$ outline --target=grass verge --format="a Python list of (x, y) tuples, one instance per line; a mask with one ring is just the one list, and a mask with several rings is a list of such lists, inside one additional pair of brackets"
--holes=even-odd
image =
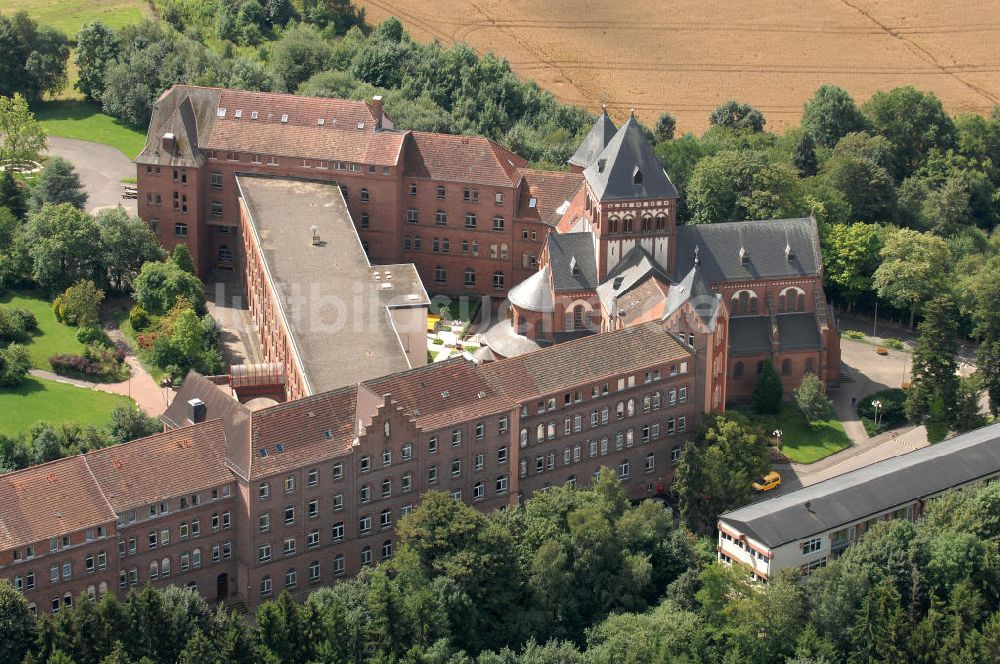
[(39, 103), (32, 110), (48, 135), (84, 140), (107, 145), (118, 149), (130, 159), (135, 158), (145, 145), (146, 135), (142, 132), (100, 112), (95, 106), (76, 100), (55, 100)]
[(37, 317), (38, 327), (27, 347), (33, 367), (49, 371), (53, 370), (48, 359), (54, 355), (67, 353), (78, 354), (83, 352), (85, 346), (76, 339), (77, 328), (64, 325), (56, 319), (50, 301), (36, 293), (28, 291), (10, 291), (0, 294), (0, 305), (27, 309)]
[(54, 424), (74, 423), (83, 427), (103, 425), (107, 423), (113, 408), (131, 403), (128, 398), (64, 383), (29, 377), (20, 387), (12, 389), (0, 389), (0, 434), (11, 436), (26, 431), (37, 421), (46, 421)]

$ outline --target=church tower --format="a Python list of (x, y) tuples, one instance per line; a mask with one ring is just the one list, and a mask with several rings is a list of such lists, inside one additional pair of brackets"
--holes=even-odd
[[(582, 171), (585, 178), (585, 206), (595, 237), (598, 280), (603, 282), (611, 270), (636, 246), (641, 246), (666, 273), (673, 274), (676, 255), (676, 221), (678, 194), (654, 152), (633, 113), (622, 127), (618, 129), (599, 153)], [(581, 150), (601, 127), (602, 132), (606, 127), (600, 119), (581, 146)]]

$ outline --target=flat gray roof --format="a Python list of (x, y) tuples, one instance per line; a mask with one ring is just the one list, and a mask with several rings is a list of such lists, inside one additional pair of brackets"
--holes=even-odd
[(1000, 424), (994, 424), (962, 435), (950, 440), (886, 460), (774, 498), (762, 501), (722, 514), (718, 521), (728, 524), (770, 548), (836, 529), (922, 498), (930, 497), (950, 489), (1000, 475)]
[[(263, 256), (269, 279), (278, 298), (311, 394), (318, 393), (411, 368), (389, 314), (389, 308), (426, 307), (430, 301), (413, 264), (373, 266), (369, 263), (337, 183), (241, 174), (235, 179), (248, 210), (252, 229)], [(313, 244), (314, 230), (320, 241)]]

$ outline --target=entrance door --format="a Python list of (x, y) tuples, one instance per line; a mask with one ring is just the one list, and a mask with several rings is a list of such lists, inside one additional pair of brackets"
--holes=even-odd
[(228, 596), (228, 576), (225, 572), (217, 576), (217, 601), (224, 601)]

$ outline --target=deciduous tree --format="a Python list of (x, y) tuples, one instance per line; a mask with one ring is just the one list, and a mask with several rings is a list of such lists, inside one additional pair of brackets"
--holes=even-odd
[[(15, 93), (12, 97), (0, 96), (0, 136), (3, 140), (0, 144), (0, 165), (10, 166), (30, 162), (38, 161), (40, 154), (46, 149), (47, 141), (44, 130), (29, 109), (26, 99), (19, 93)], [(4, 190), (4, 198), (12, 195), (8, 184)]]
[(882, 262), (873, 275), (873, 284), (879, 296), (890, 301), (893, 305), (910, 311), (910, 325), (912, 328), (917, 309), (920, 305), (946, 289), (947, 268), (951, 259), (951, 252), (945, 241), (932, 235), (909, 229), (896, 229), (889, 233), (881, 252)]
[(814, 137), (817, 143), (823, 147), (832, 148), (846, 134), (863, 130), (866, 124), (865, 118), (848, 92), (838, 86), (826, 84), (817, 89), (812, 98), (805, 104), (802, 119), (802, 127)]

